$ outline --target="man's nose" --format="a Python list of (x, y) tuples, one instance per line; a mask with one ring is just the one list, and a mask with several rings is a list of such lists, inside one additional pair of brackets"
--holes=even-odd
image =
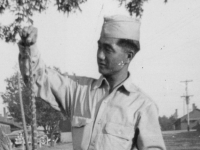
[(103, 51), (104, 50), (99, 49), (98, 52), (98, 58), (104, 60), (105, 59), (105, 55)]

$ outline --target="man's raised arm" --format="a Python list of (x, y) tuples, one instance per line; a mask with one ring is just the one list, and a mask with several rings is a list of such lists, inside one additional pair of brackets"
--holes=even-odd
[(30, 26), (31, 27), (26, 27), (19, 33), (21, 38), (21, 40), (18, 44), (20, 53), (19, 54), (19, 64), (21, 73), (25, 83), (29, 82), (28, 78), (29, 78), (30, 75), (29, 58), (31, 58), (31, 65), (34, 81), (34, 88), (35, 96), (41, 98), (49, 103), (53, 107), (58, 110), (63, 109), (69, 112), (70, 106), (71, 108), (71, 103), (74, 99), (73, 94), (69, 93), (75, 91), (77, 85), (72, 78), (69, 78), (69, 76), (64, 76), (59, 73), (55, 70), (46, 67), (41, 58), (40, 53), (36, 46), (37, 36), (38, 33), (37, 28)]

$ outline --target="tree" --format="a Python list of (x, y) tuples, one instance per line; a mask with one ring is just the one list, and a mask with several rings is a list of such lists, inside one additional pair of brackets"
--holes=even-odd
[[(12, 77), (6, 79), (5, 81), (7, 84), (6, 91), (2, 96), (4, 104), (5, 102), (8, 106), (8, 109), (10, 113), (10, 115), (16, 120), (14, 121), (20, 122), (22, 121), (20, 109), (20, 103), (18, 89), (18, 82), (17, 73), (13, 74), (15, 75), (10, 76)], [(20, 81), (21, 85), (21, 88), (23, 100), (24, 106), (25, 116), (27, 125), (30, 125), (31, 123), (30, 101), (29, 98), (30, 91), (24, 84), (22, 80)]]
[(162, 131), (173, 130), (174, 130), (174, 125), (173, 125), (176, 120), (173, 115), (169, 117), (169, 118), (165, 116), (161, 117), (159, 117), (159, 121), (161, 128)]
[[(36, 101), (37, 125), (43, 127), (45, 132), (49, 134), (53, 142), (53, 134), (54, 134), (56, 130), (58, 130), (60, 120), (63, 119), (64, 115), (60, 112), (54, 109), (46, 102), (41, 99), (37, 98)], [(14, 75), (4, 81), (7, 83), (6, 92), (2, 94), (3, 102), (7, 104), (11, 116), (18, 122), (22, 122), (22, 120), (20, 108), (20, 103), (18, 89), (18, 82), (17, 73), (14, 74)], [(24, 107), (25, 116), (27, 125), (31, 125), (32, 118), (31, 115), (31, 107), (30, 90), (23, 82), (21, 78), (21, 86), (22, 96)], [(54, 66), (55, 70), (59, 71), (59, 69), (55, 67)]]
[(51, 138), (52, 143), (52, 147), (53, 145), (54, 133), (57, 131), (59, 131), (59, 126), (60, 120), (64, 118), (64, 115), (60, 112), (51, 107), (48, 103), (40, 99), (36, 99), (37, 118), (37, 122), (38, 126), (42, 126), (44, 129), (45, 133), (48, 133)]
[[(53, 1), (59, 12), (68, 13), (74, 12), (78, 10), (81, 11), (81, 9), (80, 5), (88, 0), (1, 0), (0, 3), (0, 14), (2, 14), (7, 10), (11, 11), (16, 17), (10, 25), (4, 26), (0, 24), (0, 39), (4, 40), (7, 42), (15, 42), (16, 40), (16, 36), (18, 32), (21, 28), (21, 23), (26, 20), (26, 21), (31, 23), (32, 24), (33, 24), (33, 20), (31, 18), (35, 12), (39, 12), (40, 13), (47, 9), (49, 5), (49, 3)], [(126, 8), (132, 16), (134, 14), (141, 17), (143, 10), (142, 6), (144, 2), (149, 0), (132, 0), (126, 4)], [(120, 4), (122, 4), (126, 2), (126, 0), (118, 0)], [(168, 0), (164, 0), (165, 4)]]

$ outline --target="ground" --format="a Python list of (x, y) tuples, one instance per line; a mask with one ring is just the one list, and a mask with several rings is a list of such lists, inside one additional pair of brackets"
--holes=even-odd
[[(168, 132), (163, 132), (163, 135), (164, 139), (167, 149), (168, 150), (200, 150), (200, 132), (194, 131), (189, 132), (185, 131), (166, 131)], [(51, 147), (44, 146), (41, 148), (37, 150), (72, 150), (72, 143), (64, 143), (60, 144), (55, 145), (57, 146)], [(18, 148), (14, 150), (21, 150), (21, 148)]]
[(38, 150), (73, 150), (72, 147), (72, 143), (65, 143), (63, 144), (59, 144), (53, 147), (43, 147), (40, 149)]
[(163, 135), (164, 139), (167, 149), (168, 150), (200, 150), (200, 132), (194, 131), (189, 132), (185, 131), (169, 131), (167, 132), (163, 132)]
[[(61, 143), (54, 146), (55, 147), (48, 146), (44, 146), (40, 148), (36, 149), (39, 150), (73, 150), (72, 145), (72, 143)], [(12, 150), (23, 150), (23, 148), (21, 147), (16, 147), (16, 148)], [(28, 150), (31, 150), (31, 146), (30, 149)]]

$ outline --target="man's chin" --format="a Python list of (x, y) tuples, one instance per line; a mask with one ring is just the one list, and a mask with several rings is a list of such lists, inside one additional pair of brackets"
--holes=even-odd
[(103, 76), (107, 76), (111, 74), (111, 71), (107, 70), (108, 69), (103, 69), (99, 68), (99, 73), (103, 75)]

